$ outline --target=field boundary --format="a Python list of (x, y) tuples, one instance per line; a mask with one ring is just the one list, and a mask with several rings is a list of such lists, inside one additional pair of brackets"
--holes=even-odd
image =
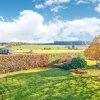
[(2, 74), (6, 73), (19, 71), (31, 69), (41, 67), (46, 67), (50, 66), (55, 63), (62, 62), (67, 55), (72, 55), (73, 57), (78, 56), (82, 56), (81, 53), (63, 53), (55, 54), (57, 53), (53, 54), (55, 53), (51, 54), (17, 54), (13, 55), (15, 54), (11, 55), (0, 55), (0, 74)]

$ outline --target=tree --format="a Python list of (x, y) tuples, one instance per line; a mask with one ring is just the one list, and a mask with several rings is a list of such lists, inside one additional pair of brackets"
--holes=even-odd
[(93, 60), (100, 61), (100, 36), (99, 36), (95, 37), (95, 38), (91, 44), (89, 46), (84, 52), (85, 56), (86, 57), (91, 60)]

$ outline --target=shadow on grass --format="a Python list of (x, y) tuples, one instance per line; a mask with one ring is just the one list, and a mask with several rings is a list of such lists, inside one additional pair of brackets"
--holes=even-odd
[(86, 69), (92, 69), (99, 70), (100, 68), (96, 65), (90, 65), (92, 66), (87, 66)]
[[(50, 69), (42, 71), (36, 72), (24, 73), (10, 76), (3, 78), (0, 79), (1, 85), (0, 83), (0, 87), (2, 87), (1, 95), (2, 99), (0, 100), (95, 100), (93, 99), (98, 100), (100, 99), (99, 90), (100, 92), (100, 77), (93, 77), (86, 74), (82, 75), (73, 75), (68, 71), (61, 69), (54, 68), (50, 68)], [(3, 87), (4, 85), (4, 89)], [(6, 88), (7, 86), (7, 90)]]

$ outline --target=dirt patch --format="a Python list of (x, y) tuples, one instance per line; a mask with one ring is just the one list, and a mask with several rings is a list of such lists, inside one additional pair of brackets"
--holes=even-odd
[(70, 72), (72, 72), (76, 74), (83, 74), (88, 73), (84, 70), (80, 69), (70, 69)]

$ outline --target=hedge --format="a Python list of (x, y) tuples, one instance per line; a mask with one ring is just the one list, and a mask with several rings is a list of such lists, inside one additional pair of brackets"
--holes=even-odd
[(78, 53), (70, 53), (72, 54), (68, 53), (58, 53), (56, 54), (24, 54), (8, 55), (0, 55), (0, 74), (12, 72), (24, 70), (35, 68), (40, 67), (48, 67), (49, 64), (50, 66), (55, 63), (62, 62), (64, 58), (68, 55), (78, 56), (80, 54)]
[(39, 67), (43, 67), (48, 65), (48, 58), (49, 56), (45, 54), (23, 54), (25, 55), (19, 54), (21, 55), (0, 55), (0, 74), (5, 73), (18, 71), (30, 69)]

